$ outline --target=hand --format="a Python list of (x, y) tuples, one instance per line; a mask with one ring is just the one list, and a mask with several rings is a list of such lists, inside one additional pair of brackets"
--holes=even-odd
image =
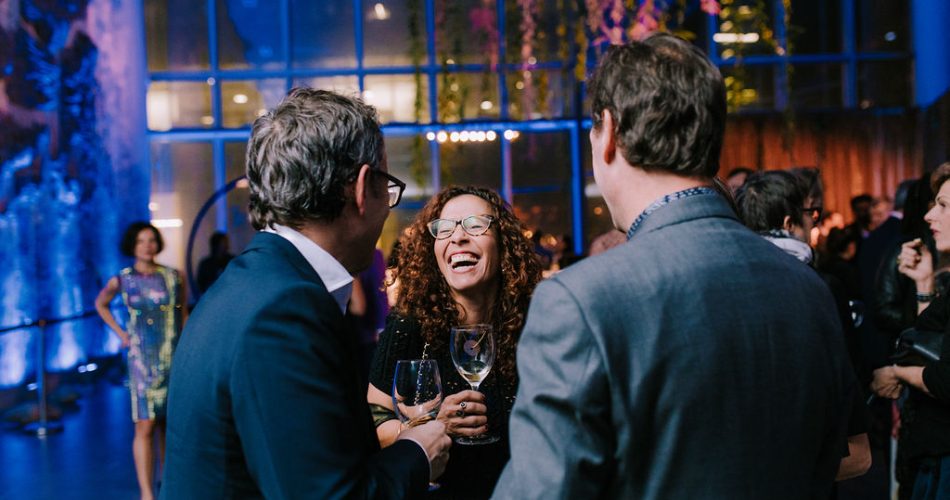
[(881, 397), (892, 399), (897, 399), (900, 395), (903, 388), (900, 379), (897, 378), (896, 372), (893, 366), (887, 366), (878, 369), (873, 372), (873, 379), (871, 383), (871, 388), (874, 393)]
[(933, 260), (929, 249), (919, 238), (912, 241), (904, 243), (897, 259), (898, 271), (916, 282), (932, 280), (933, 276)]
[(123, 334), (125, 335), (120, 336), (121, 340), (121, 348), (124, 349), (128, 349), (130, 346), (130, 337), (128, 333)]
[(447, 434), (454, 437), (463, 436), (476, 436), (488, 432), (487, 421), (487, 407), (485, 403), (485, 395), (479, 392), (470, 390), (465, 390), (448, 396), (443, 401), (437, 419), (445, 425)]
[(396, 440), (409, 439), (422, 446), (429, 460), (430, 470), (430, 481), (434, 481), (444, 472), (449, 456), (449, 452), (452, 442), (445, 432), (445, 427), (440, 421), (431, 421), (426, 424), (404, 430)]

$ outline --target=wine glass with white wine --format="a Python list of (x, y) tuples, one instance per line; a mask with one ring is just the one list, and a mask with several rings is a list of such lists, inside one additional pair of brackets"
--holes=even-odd
[[(397, 416), (405, 429), (422, 425), (437, 418), (443, 398), (440, 375), (437, 362), (433, 360), (415, 359), (417, 360), (398, 360), (395, 369), (392, 392), (393, 407)], [(429, 491), (433, 491), (439, 488), (440, 484), (429, 482)]]
[[(492, 367), (495, 357), (495, 345), (491, 325), (483, 324), (477, 324), (455, 327), (451, 328), (450, 345), (450, 351), (453, 363), (458, 372), (470, 385), (473, 391), (477, 391), (480, 385), (488, 375)], [(487, 433), (481, 435), (469, 437), (462, 436), (455, 439), (456, 443), (466, 445), (480, 445), (493, 443), (499, 440), (498, 436)]]

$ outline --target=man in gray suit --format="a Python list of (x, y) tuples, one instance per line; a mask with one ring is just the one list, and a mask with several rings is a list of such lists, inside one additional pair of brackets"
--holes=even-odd
[(518, 349), (520, 387), (510, 423), (511, 457), (495, 491), (495, 498), (826, 498), (845, 449), (846, 417), (853, 382), (830, 292), (813, 271), (742, 226), (723, 197), (713, 189), (726, 117), (724, 85), (719, 71), (691, 44), (670, 35), (655, 35), (643, 42), (610, 48), (588, 85), (594, 121), (590, 135), (594, 174), (617, 228), (626, 231), (628, 242), (577, 264), (538, 285)]

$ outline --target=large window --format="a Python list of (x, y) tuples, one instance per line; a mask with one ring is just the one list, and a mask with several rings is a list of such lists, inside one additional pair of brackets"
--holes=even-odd
[[(172, 250), (165, 256), (174, 266), (185, 267), (185, 246), (196, 223), (192, 267), (207, 251), (207, 237), (216, 229), (230, 232), (233, 250), (240, 250), (253, 233), (247, 225), (246, 190), (241, 184), (205, 208), (205, 201), (244, 172), (244, 145), (254, 118), (277, 103), (294, 86), (306, 85), (360, 95), (381, 112), (391, 171), (409, 184), (405, 200), (386, 223), (379, 245), (386, 251), (429, 196), (448, 183), (475, 183), (499, 190), (530, 229), (571, 237), (580, 252), (594, 236), (610, 228), (609, 215), (590, 174), (587, 141), (589, 121), (575, 64), (582, 59), (589, 69), (596, 61), (596, 49), (578, 55), (576, 2), (537, 0), (538, 15), (532, 27), (536, 43), (524, 45), (521, 2), (484, 0), (337, 0), (333, 1), (261, 0), (145, 0), (145, 19), (149, 70), (148, 109), (153, 171), (152, 205), (155, 219), (162, 221)], [(681, 26), (696, 35), (695, 42), (720, 66), (733, 91), (735, 113), (781, 112), (791, 105), (796, 109), (898, 109), (910, 105), (911, 69), (907, 3), (876, 0), (834, 0), (827, 2), (793, 2), (794, 10), (787, 14), (781, 0), (723, 0), (724, 14), (708, 17), (693, 0), (682, 13)]]

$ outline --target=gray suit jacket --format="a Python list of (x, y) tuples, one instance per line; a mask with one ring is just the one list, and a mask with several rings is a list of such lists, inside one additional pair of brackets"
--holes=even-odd
[(579, 263), (538, 285), (518, 348), (520, 387), (510, 422), (511, 458), (495, 491), (494, 498), (674, 498), (814, 498), (828, 495), (841, 456), (846, 453), (846, 423), (853, 381), (832, 296), (815, 272), (741, 225), (722, 197), (704, 194), (672, 202), (648, 216), (630, 242)]

